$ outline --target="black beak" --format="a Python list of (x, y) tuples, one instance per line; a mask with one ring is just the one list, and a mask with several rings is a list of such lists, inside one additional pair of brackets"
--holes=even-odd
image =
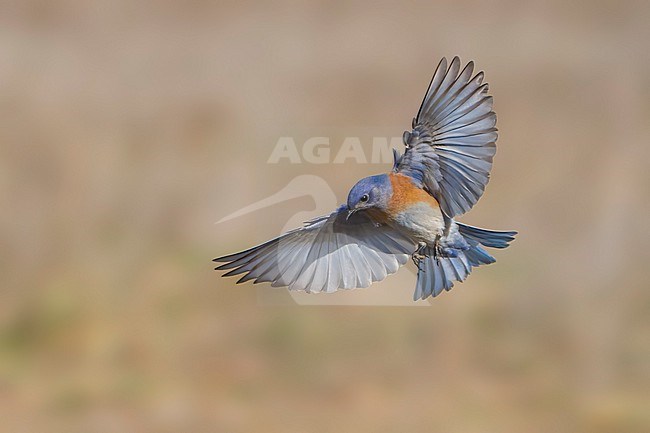
[(354, 213), (358, 211), (358, 209), (350, 209), (352, 210), (348, 210), (348, 215), (347, 213), (346, 221), (349, 220), (349, 219)]

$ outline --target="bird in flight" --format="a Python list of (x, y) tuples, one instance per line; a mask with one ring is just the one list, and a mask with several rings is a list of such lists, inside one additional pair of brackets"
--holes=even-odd
[(469, 211), (481, 197), (488, 182), (497, 140), (496, 115), (492, 110), (493, 104), (483, 72), (473, 75), (474, 65), (471, 61), (461, 70), (460, 58), (454, 57), (449, 66), (445, 58), (440, 61), (411, 127), (403, 136), (405, 151), (402, 156), (394, 149), (394, 163), (391, 172), (361, 179), (350, 191), (346, 202), (331, 213), (306, 222), (303, 227), (292, 230), (264, 243), (241, 252), (213, 259), (221, 264), (215, 269), (229, 271), (222, 276), (243, 275), (238, 281), (270, 282), (273, 287), (281, 287), (313, 293), (329, 293), (341, 289), (364, 288), (394, 273), (411, 258), (418, 269), (414, 300), (424, 299), (451, 290), (455, 281), (464, 281), (475, 266), (496, 262), (484, 248), (506, 248), (518, 232), (512, 231), (494, 231), (471, 226), (455, 221), (456, 217)]

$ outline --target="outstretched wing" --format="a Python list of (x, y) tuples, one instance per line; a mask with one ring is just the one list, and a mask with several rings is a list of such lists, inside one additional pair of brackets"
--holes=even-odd
[(446, 215), (452, 217), (467, 212), (480, 198), (488, 182), (497, 140), (496, 115), (492, 110), (493, 98), (487, 95), (488, 85), (483, 83), (483, 71), (473, 76), (473, 62), (469, 62), (461, 71), (459, 58), (455, 56), (448, 68), (446, 58), (442, 59), (435, 72), (417, 115), (413, 120), (412, 131), (404, 133), (405, 153), (395, 164), (395, 171), (408, 175), (425, 188), (437, 199)]
[(394, 273), (408, 261), (408, 257), (415, 249), (415, 242), (400, 232), (386, 225), (375, 225), (364, 212), (355, 213), (348, 219), (347, 207), (344, 205), (328, 216), (320, 217), (306, 223), (304, 227), (286, 233), (265, 243), (242, 252), (214, 259), (217, 262), (224, 262), (216, 270), (231, 270), (223, 276), (244, 274), (237, 283), (252, 280), (256, 283), (263, 282), (271, 282), (274, 287), (287, 286), (292, 290), (301, 290), (309, 292), (333, 292), (341, 288), (345, 289), (368, 287), (372, 282), (381, 281), (388, 275)]

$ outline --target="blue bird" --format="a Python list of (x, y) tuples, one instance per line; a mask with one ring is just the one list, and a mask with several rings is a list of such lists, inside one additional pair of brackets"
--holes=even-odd
[(506, 248), (517, 233), (513, 231), (495, 231), (474, 227), (457, 222), (454, 218), (470, 210), (481, 197), (488, 182), (497, 140), (496, 116), (492, 109), (494, 100), (488, 94), (483, 72), (473, 75), (474, 64), (470, 62), (461, 70), (460, 58), (455, 57), (449, 65), (444, 57), (438, 65), (410, 130), (404, 133), (405, 154), (401, 155), (394, 149), (394, 164), (391, 172), (361, 179), (349, 192), (347, 202), (330, 214), (309, 221), (303, 226), (248, 250), (214, 259), (221, 264), (216, 270), (229, 270), (224, 276), (244, 274), (238, 281), (270, 282), (272, 286), (315, 293), (365, 287), (394, 273), (411, 258), (418, 268), (414, 300), (435, 296), (452, 288), (454, 281), (464, 281), (475, 266), (496, 262), (484, 248)]

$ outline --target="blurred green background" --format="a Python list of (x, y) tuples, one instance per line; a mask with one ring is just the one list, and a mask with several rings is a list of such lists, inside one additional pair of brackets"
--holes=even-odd
[[(477, 2), (291, 1), (258, 2), (86, 1), (4, 1), (0, 7), (0, 267), (0, 430), (10, 432), (559, 432), (650, 432), (650, 291), (648, 286), (650, 159), (650, 3), (646, 1)], [(209, 259), (276, 236), (291, 216), (315, 206), (307, 196), (222, 224), (213, 224), (223, 216), (282, 189), (295, 176), (314, 173), (327, 181), (341, 202), (357, 178), (389, 169), (387, 165), (266, 164), (278, 136), (342, 134), (360, 129), (399, 136), (409, 125), (439, 58), (457, 55), (485, 70), (499, 119), (499, 149), (486, 195), (462, 221), (495, 229), (516, 229), (521, 233), (511, 248), (494, 252), (499, 263), (479, 270), (425, 308), (264, 306), (259, 303), (258, 288), (218, 277)], [(405, 271), (387, 281), (408, 300), (416, 281)]]

